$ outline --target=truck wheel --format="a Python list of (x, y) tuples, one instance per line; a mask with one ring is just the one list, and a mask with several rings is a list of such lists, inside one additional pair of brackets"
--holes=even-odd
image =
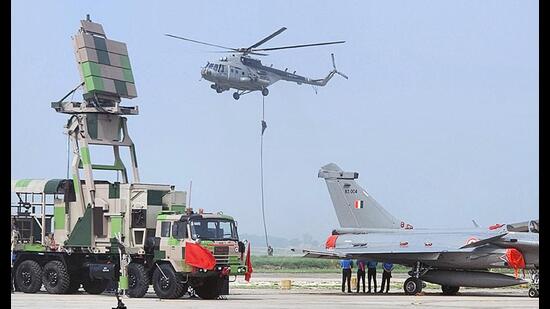
[(60, 261), (55, 260), (47, 263), (44, 267), (42, 274), (42, 281), (46, 290), (51, 294), (62, 294), (67, 292), (69, 288), (70, 282), (70, 277), (68, 272), (64, 264)]
[(149, 287), (149, 279), (145, 268), (142, 264), (134, 263), (130, 263), (128, 266), (128, 295), (133, 298), (139, 298), (143, 297), (146, 293)]
[(216, 278), (206, 278), (203, 285), (198, 287), (194, 288), (197, 295), (203, 299), (215, 299), (219, 296), (218, 285), (218, 279)]
[(442, 285), (441, 287), (443, 295), (456, 295), (460, 288), (461, 287), (455, 286), (450, 286)]
[(35, 293), (41, 289), (42, 283), (42, 270), (40, 266), (37, 262), (31, 260), (27, 260), (22, 262), (17, 268), (15, 274), (15, 283), (17, 290), (21, 291), (25, 293)]
[(159, 298), (164, 299), (173, 299), (183, 295), (182, 290), (183, 290), (183, 286), (180, 281), (177, 277), (175, 272), (172, 267), (168, 264), (161, 264), (156, 267), (152, 277), (154, 291)]
[(89, 294), (100, 294), (104, 292), (107, 287), (108, 281), (106, 280), (95, 280), (87, 278), (82, 284), (83, 287), (85, 291)]

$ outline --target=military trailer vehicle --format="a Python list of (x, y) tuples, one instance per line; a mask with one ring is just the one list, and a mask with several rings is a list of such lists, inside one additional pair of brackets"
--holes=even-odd
[[(65, 128), (72, 148), (71, 176), (64, 179), (22, 179), (12, 181), (12, 276), (16, 290), (35, 294), (43, 285), (47, 292), (55, 294), (75, 292), (82, 286), (85, 291), (92, 294), (102, 293), (113, 279), (131, 297), (143, 297), (151, 285), (159, 298), (177, 298), (183, 296), (190, 286), (200, 298), (212, 299), (229, 293), (229, 277), (248, 273), (244, 260), (245, 244), (239, 240), (236, 222), (232, 217), (219, 213), (195, 212), (186, 206), (186, 191), (176, 191), (174, 185), (142, 183), (139, 178), (136, 150), (128, 132), (126, 115), (138, 115), (138, 107), (120, 106), (121, 98), (132, 98), (137, 96), (125, 43), (107, 39), (102, 26), (88, 19), (81, 21), (81, 28), (73, 39), (77, 61), (81, 73), (84, 102), (63, 102), (75, 89), (58, 102), (51, 103), (57, 112), (70, 116)], [(109, 147), (113, 149), (114, 163), (110, 165), (92, 163), (91, 147)], [(94, 170), (109, 171), (116, 174), (118, 181), (95, 180)], [(120, 155), (120, 150), (124, 147), (129, 149), (132, 179)]]

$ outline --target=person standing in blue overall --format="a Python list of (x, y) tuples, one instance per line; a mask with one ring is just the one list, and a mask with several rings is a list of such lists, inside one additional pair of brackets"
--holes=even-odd
[(379, 292), (379, 293), (383, 293), (384, 288), (386, 282), (386, 292), (384, 293), (388, 293), (390, 285), (391, 272), (393, 269), (394, 265), (391, 263), (386, 262), (386, 263), (383, 264), (383, 270), (381, 288)]
[(371, 293), (371, 278), (374, 282), (374, 294), (377, 290), (376, 276), (376, 272), (377, 262), (375, 261), (368, 261), (367, 264), (368, 287), (368, 289), (367, 293)]
[(363, 294), (364, 292), (365, 294), (365, 280), (366, 268), (366, 264), (365, 260), (360, 260), (357, 260), (357, 288), (356, 293), (359, 293), (360, 287), (360, 283), (362, 279)]
[(348, 289), (348, 293), (351, 293), (351, 272), (353, 265), (353, 263), (351, 259), (344, 259), (340, 261), (340, 263), (342, 270), (342, 292), (345, 292), (345, 284), (347, 280)]

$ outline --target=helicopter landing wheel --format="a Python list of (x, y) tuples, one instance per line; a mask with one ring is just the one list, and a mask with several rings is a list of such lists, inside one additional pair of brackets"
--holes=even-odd
[(239, 100), (240, 96), (241, 95), (237, 92), (235, 92), (233, 93), (233, 97), (235, 100)]
[(263, 88), (261, 92), (263, 96), (267, 96), (269, 94), (269, 90), (267, 88)]
[(215, 89), (217, 93), (221, 93), (224, 91), (220, 88), (217, 88)]

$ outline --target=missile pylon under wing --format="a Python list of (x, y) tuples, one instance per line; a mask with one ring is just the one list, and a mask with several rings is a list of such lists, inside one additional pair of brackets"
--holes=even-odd
[[(538, 298), (539, 256), (538, 220), (524, 224), (528, 229), (518, 230), (516, 226), (499, 224), (486, 228), (454, 229), (416, 229), (409, 223), (399, 220), (382, 207), (375, 199), (356, 183), (358, 172), (345, 172), (333, 163), (321, 167), (318, 176), (325, 180), (341, 228), (333, 230), (325, 245), (326, 250), (303, 250), (305, 257), (341, 259), (366, 259), (403, 265), (411, 267), (410, 276), (404, 283), (404, 292), (411, 295), (421, 292), (424, 281), (441, 285), (443, 294), (450, 295), (456, 294), (460, 287), (472, 287), (489, 288), (510, 286), (528, 283), (517, 277), (517, 271), (521, 269), (527, 269), (531, 275), (529, 296)], [(513, 268), (516, 272), (515, 277), (489, 271), (496, 268)]]

